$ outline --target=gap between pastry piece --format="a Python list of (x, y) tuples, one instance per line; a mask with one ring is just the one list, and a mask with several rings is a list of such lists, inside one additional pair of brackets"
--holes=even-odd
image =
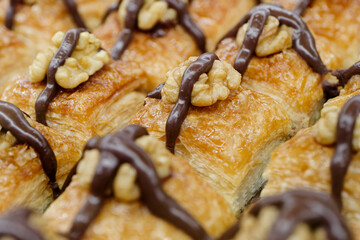
[[(261, 172), (265, 167), (271, 151), (279, 144), (295, 134), (300, 129), (308, 126), (314, 121), (323, 102), (323, 95), (320, 75), (324, 76), (328, 71), (324, 64), (319, 74), (312, 70), (308, 63), (301, 60), (297, 53), (286, 50), (289, 46), (285, 44), (284, 48), (281, 48), (275, 52), (281, 52), (266, 58), (259, 59), (257, 64), (250, 60), (249, 72), (254, 65), (258, 65), (252, 77), (256, 80), (256, 73), (260, 69), (264, 69), (269, 85), (253, 87), (246, 83), (251, 81), (247, 80), (246, 71), (243, 79), (245, 83), (240, 89), (231, 93), (229, 99), (224, 98), (213, 106), (204, 108), (190, 107), (190, 111), (182, 126), (175, 151), (189, 161), (196, 170), (210, 182), (216, 189), (224, 194), (231, 203), (234, 211), (238, 215), (245, 205), (264, 182), (261, 178)], [(164, 140), (165, 130), (165, 121), (172, 107), (168, 101), (147, 99), (144, 107), (132, 121), (146, 126), (151, 134)], [(225, 47), (220, 44), (217, 52), (226, 60), (234, 58), (241, 47), (234, 47), (226, 38), (223, 42)], [(236, 119), (240, 121), (227, 128), (220, 126), (228, 124), (233, 115), (227, 119), (221, 111), (228, 108), (232, 114), (244, 114)], [(252, 139), (261, 139), (261, 143), (255, 142), (258, 150), (252, 149), (254, 142), (244, 143), (245, 139), (252, 134)], [(230, 139), (224, 140), (225, 136), (219, 136), (218, 128), (231, 133)], [(261, 106), (248, 104), (250, 101), (257, 102), (256, 98), (267, 99)], [(289, 72), (281, 72), (272, 65), (268, 64), (267, 61), (273, 63), (277, 56), (276, 62), (280, 69), (285, 69)], [(308, 30), (302, 21), (295, 18), (299, 29)], [(178, 76), (177, 70), (168, 73), (168, 80)], [(262, 135), (258, 134), (259, 129), (271, 129), (272, 131)], [(241, 173), (236, 173), (234, 169), (239, 169), (240, 159), (244, 165)], [(241, 182), (250, 183), (253, 178), (257, 186), (248, 185), (244, 187)], [(161, 97), (164, 98), (166, 84), (177, 86), (166, 81), (165, 86), (161, 92)], [(207, 139), (203, 140), (198, 132), (201, 128)], [(281, 92), (272, 93), (279, 85), (283, 88)], [(300, 81), (289, 86), (289, 76), (294, 81)], [(307, 106), (303, 107), (297, 101), (301, 102), (308, 101)], [(274, 11), (286, 11), (275, 5)], [(317, 60), (321, 62), (320, 56), (312, 52)], [(226, 48), (226, 44), (235, 48), (230, 51)], [(237, 156), (236, 150), (243, 153), (242, 157)], [(290, 96), (284, 99), (285, 89)], [(241, 110), (235, 101), (247, 110)], [(292, 18), (292, 13), (287, 10), (286, 14)], [(260, 117), (258, 113), (262, 112), (269, 111)], [(215, 116), (213, 123), (208, 116)], [(314, 41), (311, 36), (309, 40), (313, 45)], [(223, 153), (227, 151), (235, 151), (235, 153)], [(286, 84), (282, 82), (283, 78), (287, 80)], [(299, 109), (303, 112), (299, 118)], [(236, 135), (243, 136), (236, 140)], [(252, 117), (247, 116), (250, 110)], [(242, 127), (247, 123), (250, 127)], [(236, 128), (242, 129), (239, 133)], [(286, 32), (288, 37), (293, 37)], [(182, 64), (178, 68), (183, 69)], [(300, 70), (293, 66), (299, 66)], [(305, 92), (309, 95), (304, 97)], [(209, 98), (215, 97), (211, 94)], [(310, 96), (310, 101), (306, 98)], [(256, 128), (255, 124), (260, 124)], [(223, 170), (228, 168), (233, 170)], [(179, 93), (175, 91), (175, 95)]]

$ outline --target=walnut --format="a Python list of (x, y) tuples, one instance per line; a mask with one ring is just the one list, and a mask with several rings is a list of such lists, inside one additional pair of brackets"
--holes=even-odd
[[(167, 2), (163, 0), (144, 0), (143, 6), (141, 8), (138, 15), (138, 28), (144, 30), (149, 30), (153, 28), (158, 22), (177, 21), (177, 12), (173, 9), (169, 7)], [(121, 4), (118, 11), (118, 15), (120, 20), (120, 22), (124, 23), (127, 11), (127, 6), (130, 0), (124, 0)], [(186, 0), (182, 0), (186, 3), (189, 2)]]
[[(280, 25), (279, 21), (273, 16), (269, 16), (266, 22), (266, 24), (261, 35), (260, 34), (259, 40), (255, 52), (257, 56), (262, 57), (270, 55), (284, 50), (292, 47), (292, 29), (284, 25)], [(242, 46), (248, 26), (248, 23), (242, 26), (239, 30), (236, 37), (236, 41), (239, 46)]]
[[(102, 68), (104, 64), (110, 61), (110, 58), (107, 52), (103, 50), (98, 51), (101, 45), (100, 40), (88, 32), (82, 32), (78, 42), (71, 56), (65, 61), (64, 65), (58, 68), (56, 72), (55, 77), (57, 84), (64, 88), (71, 89), (88, 80), (90, 76)], [(35, 82), (40, 82), (45, 78), (46, 72), (52, 58), (55, 54), (56, 50), (60, 47), (61, 42), (65, 34), (62, 32), (58, 32), (53, 36), (52, 42), (56, 46), (38, 54), (29, 69), (30, 77), (30, 81)]]
[[(241, 226), (240, 230), (237, 234), (233, 239), (236, 240), (246, 239), (259, 240), (267, 239), (267, 237), (272, 227), (275, 222), (279, 212), (275, 207), (265, 207), (259, 214), (257, 218), (251, 215), (245, 215), (241, 222)], [(295, 229), (292, 234), (288, 239), (291, 240), (305, 240), (310, 239), (319, 240), (323, 240), (327, 239), (325, 231), (321, 228), (319, 228), (314, 231), (307, 225), (301, 222)]]
[[(17, 139), (12, 135), (10, 131), (6, 131), (6, 133), (1, 132), (0, 135), (0, 150), (3, 150), (12, 146), (17, 142)], [(0, 127), (0, 131), (2, 129), (1, 125)]]
[(77, 167), (77, 177), (81, 185), (88, 188), (90, 187), (92, 180), (94, 176), (97, 165), (99, 161), (100, 153), (98, 150), (94, 149), (92, 150), (86, 150), (84, 153), (83, 159), (80, 161)]
[[(240, 88), (241, 78), (241, 74), (236, 71), (231, 65), (223, 61), (215, 60), (212, 69), (206, 74), (202, 74), (199, 79), (194, 85), (191, 97), (191, 101), (192, 105), (201, 107), (205, 106), (209, 106), (215, 103), (219, 100), (224, 100), (230, 95), (230, 90), (234, 90)], [(182, 78), (185, 71), (188, 66), (198, 58), (192, 57), (178, 66), (180, 67), (175, 68), (167, 73), (167, 80), (161, 92), (162, 100), (166, 103), (177, 103)]]
[[(317, 141), (322, 144), (326, 145), (330, 145), (336, 143), (336, 135), (338, 118), (340, 113), (340, 108), (333, 106), (329, 106), (323, 108), (321, 112), (321, 119), (316, 123), (315, 128), (315, 136)], [(353, 145), (353, 149), (357, 151), (360, 150), (360, 118), (357, 118), (355, 126), (352, 144)]]
[[(137, 176), (136, 170), (128, 163), (124, 163), (119, 168), (113, 183), (113, 190), (116, 198), (122, 201), (128, 202), (137, 200), (140, 196), (140, 189), (136, 182)], [(139, 138), (135, 141), (137, 145), (144, 149), (153, 161), (159, 178), (163, 179), (169, 176), (170, 174), (171, 159), (172, 155), (165, 147), (163, 143), (156, 139), (150, 136), (144, 136)], [(77, 168), (79, 183), (86, 187), (90, 187), (100, 155), (99, 150), (89, 150), (85, 151), (83, 159), (80, 162)]]

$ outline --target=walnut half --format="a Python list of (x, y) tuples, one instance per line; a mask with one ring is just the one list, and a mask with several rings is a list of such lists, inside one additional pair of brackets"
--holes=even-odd
[[(255, 52), (257, 56), (262, 57), (266, 56), (283, 51), (284, 50), (292, 47), (292, 29), (284, 24), (280, 26), (280, 22), (273, 16), (269, 16), (266, 22), (266, 24), (261, 35), (260, 34), (259, 40)], [(248, 23), (242, 26), (239, 30), (237, 34), (236, 39), (237, 44), (242, 47), (246, 32), (248, 28)]]
[[(171, 159), (172, 155), (166, 148), (162, 142), (148, 135), (139, 138), (135, 141), (137, 145), (144, 149), (153, 161), (159, 178), (164, 179), (170, 175)], [(127, 202), (136, 201), (140, 196), (140, 189), (136, 182), (137, 176), (136, 170), (129, 164), (126, 163), (121, 165), (114, 180), (113, 187), (114, 196), (121, 201)], [(95, 149), (96, 150), (91, 150), (85, 151), (83, 159), (80, 162), (77, 169), (77, 178), (79, 183), (85, 187), (89, 188), (93, 178), (97, 164), (98, 164), (100, 155), (99, 151)]]
[[(64, 88), (71, 89), (76, 87), (89, 79), (89, 77), (102, 68), (102, 66), (111, 60), (107, 52), (103, 50), (99, 50), (101, 46), (101, 42), (92, 34), (88, 32), (82, 32), (75, 48), (71, 56), (65, 61), (64, 65), (58, 68), (56, 72), (55, 77), (57, 84)], [(30, 81), (33, 82), (40, 82), (45, 78), (48, 67), (52, 58), (55, 54), (56, 51), (60, 46), (65, 34), (62, 32), (57, 32), (52, 39), (54, 46), (38, 54), (29, 69)]]
[[(315, 132), (316, 140), (320, 143), (324, 145), (330, 145), (336, 143), (336, 136), (338, 119), (340, 112), (340, 108), (336, 106), (327, 106), (322, 109), (321, 114), (321, 119), (316, 123), (315, 128)], [(356, 121), (353, 138), (352, 144), (355, 151), (360, 151), (360, 118), (358, 117)]]
[[(169, 7), (167, 2), (163, 0), (144, 0), (143, 6), (141, 8), (138, 15), (138, 28), (144, 30), (149, 30), (153, 28), (158, 22), (177, 21), (177, 12), (173, 9)], [(118, 15), (121, 22), (124, 23), (126, 15), (127, 10), (126, 10), (129, 0), (123, 0), (119, 8)], [(187, 0), (183, 0), (183, 1), (187, 3)]]
[[(218, 60), (215, 60), (211, 70), (206, 74), (202, 74), (199, 79), (194, 85), (191, 97), (191, 101), (192, 105), (202, 107), (211, 105), (215, 103), (219, 100), (224, 100), (230, 95), (230, 90), (234, 90), (240, 88), (241, 78), (241, 74), (234, 69), (231, 65), (226, 62)], [(196, 57), (192, 57), (167, 73), (167, 80), (161, 92), (162, 100), (166, 103), (177, 103), (181, 82), (183, 75), (187, 67), (197, 59)]]

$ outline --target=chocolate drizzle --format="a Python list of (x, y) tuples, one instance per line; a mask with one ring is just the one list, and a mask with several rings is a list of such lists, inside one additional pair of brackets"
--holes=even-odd
[(30, 226), (28, 222), (29, 218), (32, 213), (29, 209), (20, 208), (0, 218), (0, 237), (10, 236), (18, 240), (29, 240), (27, 239), (36, 240), (44, 240), (43, 236), (36, 230)]
[(46, 125), (46, 112), (50, 103), (55, 97), (59, 89), (59, 87), (56, 82), (55, 78), (56, 70), (60, 67), (65, 63), (66, 59), (70, 57), (72, 53), (75, 48), (80, 36), (80, 33), (86, 31), (85, 29), (69, 29), (66, 33), (59, 48), (52, 59), (47, 70), (47, 83), (44, 89), (40, 94), (37, 99), (35, 105), (36, 116), (36, 120), (40, 123)]
[(336, 76), (339, 81), (338, 87), (339, 86), (343, 86), (343, 88), (354, 75), (359, 75), (360, 73), (360, 61), (359, 61), (347, 69), (333, 71), (332, 74), (332, 75)]
[(219, 58), (213, 53), (205, 53), (200, 55), (198, 59), (194, 62), (189, 65), (185, 71), (182, 79), (180, 87), (178, 100), (171, 112), (167, 120), (166, 125), (166, 146), (173, 154), (175, 150), (175, 143), (178, 136), (180, 132), (181, 126), (187, 115), (189, 108), (191, 104), (191, 95), (194, 85), (198, 80), (201, 74), (206, 73), (210, 71), (213, 65), (214, 61)]
[(151, 98), (160, 99), (161, 99), (161, 93), (162, 89), (165, 85), (165, 82), (162, 83), (155, 88), (154, 91), (151, 92), (147, 94), (147, 97)]
[(109, 15), (113, 12), (117, 11), (119, 8), (122, 1), (123, 0), (118, 0), (120, 1), (111, 4), (105, 13), (103, 17), (102, 22), (106, 22), (105, 21)]
[(5, 21), (5, 25), (8, 29), (12, 29), (14, 20), (15, 13), (15, 9), (17, 4), (19, 1), (20, 0), (10, 0), (10, 2), (9, 6), (6, 11)]
[[(116, 60), (120, 59), (121, 56), (130, 43), (133, 35), (133, 31), (137, 29), (137, 17), (140, 10), (143, 5), (143, 0), (130, 0), (127, 6), (127, 12), (125, 18), (125, 24), (124, 28), (120, 34), (113, 47), (111, 54), (112, 58)], [(169, 5), (169, 6), (177, 11), (178, 17), (179, 22), (185, 29), (194, 39), (197, 45), (201, 51), (205, 52), (205, 36), (201, 30), (190, 15), (188, 11), (187, 6), (182, 0), (165, 0)], [(119, 4), (113, 7), (120, 6), (120, 1)], [(110, 13), (113, 9), (109, 9)], [(107, 17), (107, 15), (104, 16)]]
[(356, 120), (360, 112), (360, 95), (356, 95), (356, 96), (347, 101), (343, 107), (340, 113), (338, 120), (336, 138), (337, 139), (335, 151), (331, 163), (332, 194), (337, 204), (341, 208), (342, 204), (341, 197), (341, 193), (343, 188), (345, 176), (350, 163), (353, 151), (352, 150), (352, 142)]
[(345, 223), (335, 203), (331, 197), (324, 193), (308, 191), (306, 190), (293, 190), (280, 195), (266, 198), (261, 200), (251, 209), (250, 214), (257, 216), (264, 207), (273, 206), (277, 207), (280, 212), (272, 228), (268, 234), (268, 240), (285, 240), (289, 238), (298, 224), (305, 223), (314, 228), (322, 227), (325, 231), (329, 240), (348, 240), (352, 239), (350, 232)]
[(20, 109), (13, 104), (2, 101), (0, 101), (0, 125), (5, 129), (11, 132), (14, 136), (19, 142), (27, 144), (35, 149), (39, 155), (41, 163), (45, 173), (49, 179), (49, 184), (52, 189), (53, 193), (53, 197), (56, 198), (60, 192), (60, 190), (56, 180), (57, 163), (55, 155), (48, 142), (42, 134), (37, 130), (30, 125), (24, 117)]
[(74, 21), (78, 27), (86, 29), (86, 26), (82, 18), (79, 13), (75, 2), (73, 1), (75, 0), (64, 0), (64, 4), (65, 4), (69, 13), (71, 14)]
[(130, 163), (137, 171), (137, 182), (140, 188), (142, 201), (154, 215), (166, 220), (185, 232), (194, 239), (204, 240), (208, 240), (212, 239), (195, 219), (188, 213), (173, 199), (164, 192), (152, 161), (143, 149), (136, 145), (134, 141), (139, 137), (148, 134), (145, 128), (135, 125), (131, 125), (116, 133), (100, 138), (93, 138), (86, 145), (85, 150), (96, 149), (100, 150), (100, 157), (91, 186), (90, 195), (85, 204), (75, 218), (72, 228), (67, 236), (71, 239), (80, 239), (85, 232), (90, 223), (95, 219), (98, 214), (105, 199), (107, 190), (111, 187), (116, 174), (122, 163)]
[(123, 29), (115, 43), (112, 49), (111, 54), (112, 58), (116, 60), (120, 59), (121, 56), (130, 43), (132, 39), (133, 32), (137, 27), (137, 17), (140, 10), (143, 4), (143, 0), (129, 0), (128, 4), (126, 8), (127, 12), (126, 12), (124, 29)]
[[(256, 47), (259, 31), (261, 33), (266, 22), (263, 18), (270, 15), (276, 17), (279, 21), (281, 23), (293, 28), (293, 48), (308, 64), (313, 70), (322, 76), (328, 73), (329, 71), (322, 61), (318, 53), (315, 45), (315, 41), (307, 26), (299, 16), (290, 11), (284, 9), (278, 5), (266, 4), (262, 4), (252, 9), (232, 30), (231, 30), (225, 35), (223, 39), (231, 37), (235, 37), (240, 27), (250, 20), (251, 20), (252, 26), (251, 30), (246, 32), (244, 43), (239, 53), (236, 58), (234, 68), (243, 74), (247, 68), (255, 49), (254, 44)], [(243, 57), (246, 59), (239, 59)]]
[[(74, 1), (75, 0), (64, 0), (64, 4), (66, 5), (68, 11), (72, 16), (74, 21), (77, 25), (77, 26), (82, 28), (86, 28), (86, 25), (85, 25), (83, 20), (78, 12), (76, 4)], [(17, 4), (23, 2), (20, 0), (10, 0), (10, 4), (6, 12), (5, 22), (5, 26), (9, 29), (12, 29), (14, 20), (15, 13), (15, 9)]]
[(300, 16), (302, 15), (307, 8), (312, 2), (312, 0), (298, 0), (297, 4), (296, 5), (293, 10), (294, 13)]

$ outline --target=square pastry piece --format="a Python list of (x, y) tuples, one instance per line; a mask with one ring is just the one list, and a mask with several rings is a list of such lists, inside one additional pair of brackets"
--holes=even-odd
[(70, 184), (63, 193), (47, 210), (44, 215), (45, 220), (55, 231), (72, 239), (182, 239), (189, 239), (211, 240), (220, 235), (235, 222), (230, 205), (204, 181), (198, 176), (185, 160), (170, 153), (160, 141), (148, 135), (145, 128), (133, 124), (120, 131), (102, 138), (95, 138), (89, 141), (85, 148), (84, 157), (80, 161)]

